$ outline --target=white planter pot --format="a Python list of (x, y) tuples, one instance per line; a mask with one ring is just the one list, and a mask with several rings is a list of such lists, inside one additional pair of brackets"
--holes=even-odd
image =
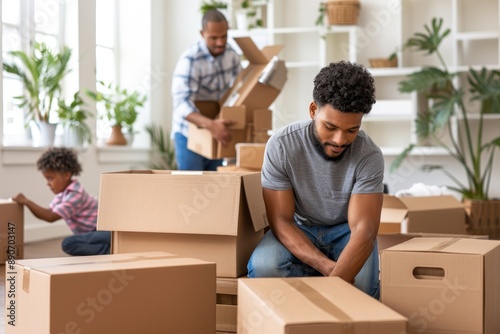
[(31, 132), (33, 145), (35, 147), (50, 147), (54, 145), (55, 134), (57, 126), (57, 124), (53, 124), (45, 122), (31, 122), (30, 125)]

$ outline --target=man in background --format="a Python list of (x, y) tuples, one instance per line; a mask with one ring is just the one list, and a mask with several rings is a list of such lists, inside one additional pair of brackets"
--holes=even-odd
[(201, 114), (194, 102), (199, 101), (219, 101), (231, 86), (241, 69), (240, 56), (227, 43), (229, 25), (226, 19), (222, 13), (216, 10), (209, 10), (203, 16), (202, 21), (201, 40), (187, 49), (180, 57), (174, 70), (172, 83), (173, 113), (171, 136), (175, 143), (176, 157), (179, 170), (215, 170), (222, 165), (222, 160), (210, 160), (187, 149), (188, 131), (188, 121), (211, 132), (213, 138), (225, 146), (231, 141), (232, 137), (229, 129), (233, 122), (222, 119), (211, 119)]

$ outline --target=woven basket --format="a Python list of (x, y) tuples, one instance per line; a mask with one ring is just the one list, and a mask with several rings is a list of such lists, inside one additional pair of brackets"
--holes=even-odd
[(360, 9), (360, 4), (358, 0), (330, 0), (325, 3), (326, 8), (328, 21), (329, 25), (353, 25), (357, 23)]
[(487, 235), (493, 239), (500, 239), (500, 200), (464, 200), (464, 204), (467, 215), (467, 233), (474, 235)]
[(375, 68), (382, 68), (393, 67), (397, 67), (397, 57), (394, 58), (390, 60), (387, 58), (371, 58), (369, 59), (370, 67)]

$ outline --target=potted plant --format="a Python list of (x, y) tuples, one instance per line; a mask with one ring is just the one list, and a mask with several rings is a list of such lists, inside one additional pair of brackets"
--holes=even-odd
[(92, 142), (92, 133), (90, 128), (86, 122), (86, 119), (93, 116), (91, 112), (83, 108), (84, 102), (81, 97), (79, 90), (73, 95), (73, 99), (68, 105), (63, 98), (60, 98), (58, 102), (58, 108), (57, 112), (64, 129), (64, 140), (65, 146), (72, 147), (82, 147)]
[[(56, 124), (49, 124), (49, 119), (50, 113), (53, 109), (61, 92), (61, 84), (62, 80), (69, 71), (68, 66), (71, 55), (71, 49), (65, 46), (60, 52), (53, 51), (45, 43), (35, 43), (30, 55), (21, 50), (7, 52), (7, 56), (3, 60), (3, 65), (4, 71), (15, 76), (21, 80), (23, 84), (25, 92), (23, 95), (15, 97), (18, 106), (27, 110), (26, 119), (26, 125), (34, 123), (39, 131), (41, 141), (33, 144), (36, 146), (51, 146), (53, 143)], [(35, 132), (32, 137), (35, 138)]]
[(202, 2), (200, 6), (200, 12), (201, 12), (203, 16), (207, 11), (215, 9), (220, 10), (227, 10), (228, 7), (226, 2), (213, 0), (208, 0)]
[(123, 135), (124, 130), (128, 135), (133, 136), (133, 126), (137, 119), (139, 108), (144, 106), (147, 96), (137, 91), (130, 91), (126, 89), (122, 89), (119, 85), (106, 84), (100, 80), (101, 90), (95, 92), (87, 90), (87, 95), (95, 101), (103, 106), (105, 112), (99, 116), (109, 121), (112, 129), (112, 134), (106, 143), (113, 145), (123, 145), (130, 144), (131, 138), (127, 141)]
[[(439, 60), (441, 66), (426, 66), (408, 76), (399, 84), (399, 90), (406, 93), (417, 92), (428, 98), (429, 104), (428, 110), (418, 112), (416, 123), (416, 134), (421, 138), (431, 139), (433, 144), (443, 148), (462, 168), (466, 177), (466, 183), (462, 182), (442, 165), (423, 165), (423, 171), (441, 171), (456, 185), (450, 189), (459, 193), (469, 207), (470, 218), (478, 215), (471, 212), (474, 201), (479, 205), (488, 199), (490, 182), (493, 171), (494, 155), (496, 148), (500, 147), (500, 136), (489, 140), (482, 136), (486, 113), (500, 112), (500, 72), (483, 67), (478, 70), (470, 68), (466, 74), (467, 82), (469, 86), (468, 93), (463, 87), (459, 87), (455, 82), (460, 73), (451, 72), (440, 52), (439, 47), (444, 38), (450, 34), (450, 29), (442, 30), (443, 19), (434, 18), (430, 27), (425, 25), (425, 32), (415, 34), (405, 42), (404, 49), (423, 52), (429, 55), (435, 55)], [(416, 146), (412, 143), (397, 157), (391, 166), (391, 171), (397, 169)], [(469, 224), (469, 230), (474, 234), (486, 232), (481, 228), (482, 223), (471, 220)], [(472, 111), (467, 109), (474, 102), (479, 103), (480, 108), (472, 120)], [(458, 133), (453, 133), (453, 121), (457, 121), (460, 125)], [(443, 131), (448, 134), (446, 139), (442, 138)]]
[(151, 161), (148, 165), (149, 168), (155, 170), (177, 170), (177, 165), (175, 159), (175, 149), (173, 144), (168, 133), (161, 126), (151, 123), (145, 127), (146, 130), (150, 137), (153, 151)]

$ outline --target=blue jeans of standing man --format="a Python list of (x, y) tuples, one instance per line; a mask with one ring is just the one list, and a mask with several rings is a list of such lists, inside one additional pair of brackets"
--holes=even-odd
[[(275, 237), (271, 231), (268, 231), (257, 246), (252, 255), (248, 263), (248, 277), (293, 277), (316, 276), (323, 276), (320, 272), (302, 262), (290, 253)], [(350, 238), (350, 231), (348, 223), (341, 224), (333, 226), (307, 226), (295, 223), (321, 252), (331, 259), (337, 261), (340, 255)], [(362, 268), (355, 278), (355, 286), (374, 298), (379, 299), (379, 261), (377, 244), (376, 243), (374, 249)]]
[(62, 243), (62, 248), (64, 252), (70, 255), (82, 256), (87, 255), (99, 255), (110, 254), (111, 232), (107, 231), (91, 231), (93, 232), (82, 233), (82, 234), (70, 236), (64, 239)]
[(187, 138), (179, 133), (175, 133), (174, 138), (176, 159), (179, 170), (207, 171), (216, 171), (218, 166), (222, 166), (223, 160), (211, 160), (204, 157), (192, 151), (187, 148)]

